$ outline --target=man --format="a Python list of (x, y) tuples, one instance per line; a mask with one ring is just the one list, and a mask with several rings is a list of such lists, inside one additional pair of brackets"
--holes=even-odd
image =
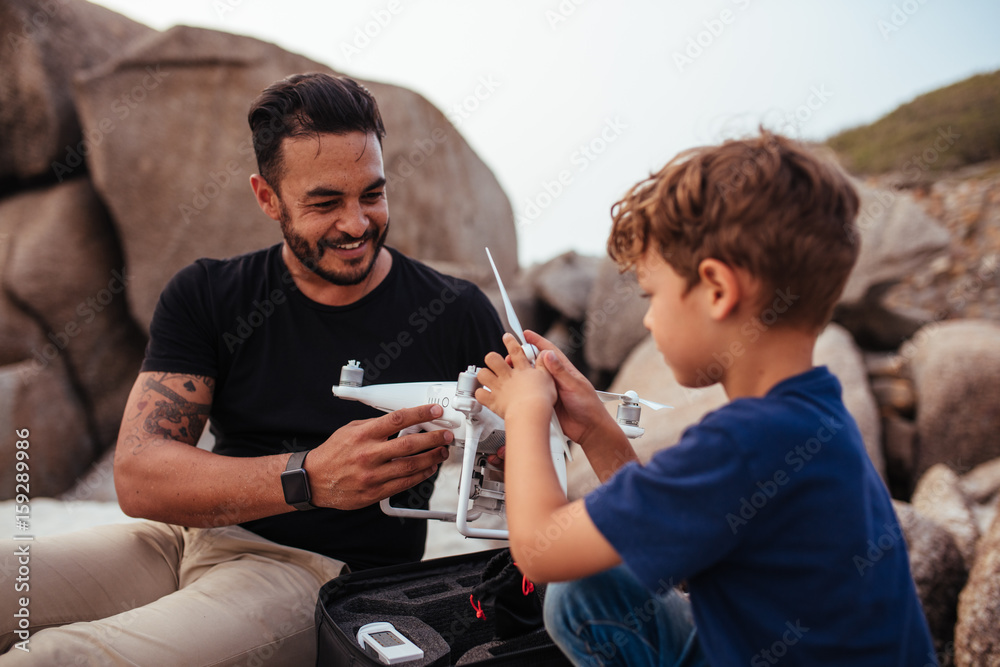
[[(314, 607), (319, 586), (343, 571), (420, 560), (427, 523), (384, 516), (377, 501), (398, 494), (394, 504), (426, 508), (438, 466), (448, 457), (449, 431), (394, 436), (402, 429), (435, 419), (441, 407), (426, 405), (384, 415), (359, 403), (336, 400), (330, 390), (348, 359), (362, 360), (370, 381), (451, 380), (499, 344), (502, 331), (498, 317), (481, 292), (470, 283), (441, 275), (385, 246), (389, 220), (381, 146), (384, 130), (375, 99), (356, 82), (323, 74), (292, 75), (263, 91), (248, 114), (260, 173), (250, 179), (260, 209), (282, 226), (283, 244), (227, 260), (199, 260), (176, 275), (163, 291), (152, 321), (145, 361), (127, 402), (115, 457), (115, 479), (120, 505), (127, 514), (152, 521), (107, 527), (36, 544), (32, 567), (32, 653), (11, 650), (0, 661), (66, 664), (82, 655), (98, 664), (310, 664), (315, 661)], [(209, 416), (217, 443), (212, 453), (195, 447)], [(2, 649), (18, 638), (7, 631)]]

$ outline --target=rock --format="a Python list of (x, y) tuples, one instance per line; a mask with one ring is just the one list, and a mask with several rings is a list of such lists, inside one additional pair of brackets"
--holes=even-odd
[(966, 569), (970, 570), (975, 559), (976, 544), (980, 536), (972, 511), (960, 488), (958, 476), (949, 468), (943, 464), (935, 464), (920, 478), (912, 497), (912, 506), (918, 512), (939, 525), (951, 534), (962, 556)]
[(979, 464), (1000, 456), (1000, 413), (997, 409), (1000, 399), (1000, 324), (981, 320), (965, 320), (939, 323), (922, 329), (911, 343), (902, 348), (910, 362), (917, 399), (918, 448), (914, 473), (918, 477), (932, 465), (941, 462), (962, 473)]
[[(512, 282), (505, 282), (505, 288), (515, 314), (523, 330), (530, 330), (543, 334), (557, 320), (557, 314), (544, 304), (540, 303), (537, 299), (532, 288), (521, 280), (523, 273), (519, 273)], [(501, 321), (507, 331), (514, 332), (509, 323), (506, 308), (492, 274), (493, 285), (486, 285), (483, 290), (500, 316)]]
[[(686, 427), (698, 422), (707, 413), (725, 404), (728, 400), (721, 386), (717, 384), (703, 389), (690, 389), (680, 385), (656, 348), (652, 336), (648, 336), (628, 357), (608, 390), (617, 394), (633, 389), (641, 398), (673, 406), (672, 410), (665, 409), (657, 411), (643, 407), (639, 425), (647, 431), (632, 443), (641, 461), (647, 462), (657, 450), (676, 444)], [(598, 485), (597, 478), (581, 450), (577, 448), (567, 471), (570, 498), (581, 497)], [(611, 415), (616, 414), (618, 403), (611, 401), (605, 404)]]
[(876, 352), (868, 351), (863, 353), (864, 362), (870, 377), (883, 377), (909, 379), (904, 375), (905, 361), (900, 355), (895, 352)]
[[(132, 277), (129, 293), (130, 310), (141, 327), (146, 328), (161, 289), (175, 272), (201, 256), (225, 257), (280, 242), (279, 226), (259, 210), (246, 179), (257, 170), (246, 119), (250, 102), (264, 87), (290, 74), (309, 71), (332, 71), (328, 67), (253, 38), (182, 26), (153, 36), (116, 60), (77, 76), (75, 98), (85, 133), (112, 121), (114, 127), (87, 157), (97, 190), (110, 208), (120, 236), (125, 262)], [(489, 246), (503, 276), (512, 277), (517, 264), (513, 214), (508, 200), (493, 175), (439, 110), (414, 92), (387, 84), (364, 82), (378, 100), (387, 131), (383, 151), (393, 223), (389, 243), (410, 256), (434, 262), (456, 262), (488, 267), (483, 246)], [(117, 117), (112, 106), (125, 90), (138, 92)]]
[(1000, 665), (1000, 513), (980, 542), (975, 564), (969, 576), (968, 582), (960, 594), (958, 606), (958, 620), (955, 630), (955, 664), (961, 667), (976, 665)]
[(996, 516), (1000, 502), (1000, 457), (978, 466), (961, 478), (959, 484), (960, 489), (972, 504), (972, 510), (981, 535), (986, 532)]
[(95, 4), (78, 0), (1, 0), (0, 5), (0, 25), (5, 26), (3, 47), (0, 51), (0, 180), (26, 181), (39, 176), (55, 182), (82, 165), (87, 145), (100, 143), (101, 134), (88, 134), (83, 151), (79, 148), (84, 138), (72, 102), (71, 82), (75, 73), (106, 61), (134, 42), (156, 31)]
[(569, 251), (527, 271), (525, 281), (534, 286), (538, 298), (570, 320), (582, 322), (585, 318), (589, 296), (602, 260), (596, 257), (581, 256), (573, 251)]
[(882, 300), (888, 289), (947, 248), (949, 241), (948, 232), (918, 204), (910, 194), (895, 189), (873, 188), (859, 182), (854, 182), (862, 201), (857, 222), (861, 243), (860, 254), (838, 304), (835, 319), (846, 327), (863, 346), (871, 348), (892, 349), (914, 333), (930, 315), (894, 312), (886, 308)]
[(886, 475), (882, 443), (881, 423), (878, 408), (868, 382), (868, 374), (860, 351), (847, 330), (834, 323), (830, 323), (818, 337), (814, 351), (813, 362), (817, 365), (826, 365), (841, 383), (843, 390), (842, 396), (845, 406), (858, 424), (866, 450), (876, 469), (884, 479)]
[(967, 318), (1000, 319), (1000, 173), (997, 160), (970, 165), (952, 173), (940, 174), (931, 185), (914, 190), (920, 204), (949, 231), (951, 241), (948, 254), (920, 268), (890, 290), (885, 299), (888, 308), (916, 308), (937, 314), (935, 319), (962, 319)]
[(1000, 491), (1000, 457), (982, 464), (962, 476), (960, 482), (961, 491), (974, 503), (989, 503), (996, 499)]
[(97, 445), (82, 426), (87, 421), (84, 407), (68, 381), (61, 358), (57, 357), (40, 370), (31, 361), (0, 367), (0, 430), (9, 436), (0, 440), (0, 456), (9, 463), (0, 467), (0, 498), (15, 498), (15, 431), (27, 429), (30, 473), (30, 497), (54, 496), (70, 488), (78, 477), (97, 457)]
[[(46, 339), (31, 355), (33, 367), (45, 367), (58, 356), (67, 381), (85, 410), (85, 418), (75, 423), (73, 427), (86, 432), (101, 452), (115, 442), (126, 400), (142, 361), (145, 339), (128, 314), (125, 296), (130, 286), (110, 220), (87, 179), (77, 178), (60, 185), (11, 196), (0, 202), (0, 216), (13, 221), (17, 229), (11, 236), (3, 276), (3, 289), (39, 324)], [(29, 411), (24, 415), (35, 422)], [(42, 413), (48, 408), (38, 405)]]
[(893, 497), (909, 497), (914, 486), (913, 469), (915, 457), (917, 428), (915, 422), (893, 413), (883, 416), (883, 449), (885, 454), (887, 478)]
[(893, 504), (906, 541), (911, 571), (936, 649), (939, 655), (947, 653), (946, 647), (953, 637), (958, 595), (965, 583), (967, 575), (962, 557), (950, 534), (934, 522), (920, 514), (909, 504), (894, 500)]
[(43, 346), (48, 342), (42, 333), (41, 328), (3, 287), (9, 261), (14, 233), (23, 221), (21, 217), (12, 215), (11, 199), (0, 199), (0, 366), (17, 363), (24, 360), (35, 358)]
[(564, 353), (572, 364), (585, 375), (590, 371), (582, 355), (583, 340), (579, 329), (571, 326), (564, 320), (557, 320), (543, 335)]
[(636, 346), (647, 337), (648, 333), (642, 323), (648, 304), (641, 296), (642, 291), (637, 282), (634, 271), (620, 273), (615, 263), (609, 259), (602, 259), (589, 297), (583, 332), (586, 338), (584, 355), (588, 365), (598, 371), (617, 373), (625, 360)]
[(871, 379), (871, 389), (882, 414), (894, 413), (900, 415), (911, 417), (915, 414), (916, 402), (912, 381), (906, 379), (893, 377), (876, 377)]
[(81, 475), (72, 488), (59, 496), (59, 500), (71, 503), (70, 507), (86, 502), (117, 502), (117, 495), (113, 478), (115, 447), (111, 447)]
[(835, 307), (833, 320), (848, 329), (857, 342), (867, 349), (882, 350), (892, 350), (922, 327), (932, 321), (932, 317), (926, 313), (904, 308), (888, 310), (883, 299), (894, 283), (886, 283), (873, 287), (860, 301), (849, 303), (840, 303)]

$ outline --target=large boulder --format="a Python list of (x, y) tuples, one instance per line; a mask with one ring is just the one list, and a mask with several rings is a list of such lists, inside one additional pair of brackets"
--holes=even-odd
[(70, 383), (61, 357), (56, 357), (41, 369), (29, 361), (0, 367), (0, 427), (7, 436), (0, 440), (0, 455), (8, 463), (0, 468), (0, 499), (13, 498), (19, 490), (15, 487), (15, 459), (16, 445), (15, 432), (27, 431), (30, 478), (29, 497), (54, 496), (70, 488), (79, 475), (97, 458), (99, 447), (86, 427), (88, 416), (79, 396)]
[(955, 663), (960, 667), (986, 665), (1000, 665), (1000, 512), (990, 528), (980, 541), (975, 564), (961, 593), (958, 606), (958, 620), (955, 630)]
[(849, 333), (841, 326), (831, 322), (818, 337), (814, 350), (813, 361), (817, 366), (825, 364), (841, 383), (843, 390), (842, 395), (845, 406), (857, 423), (862, 436), (865, 448), (876, 469), (884, 479), (886, 477), (885, 460), (882, 448), (882, 431), (878, 407), (868, 381), (868, 372), (860, 350)]
[[(280, 241), (279, 225), (260, 212), (247, 182), (257, 168), (246, 119), (250, 103), (264, 87), (295, 72), (332, 71), (324, 65), (256, 39), (209, 30), (181, 26), (153, 36), (119, 58), (78, 76), (75, 97), (84, 132), (102, 131), (102, 141), (89, 152), (88, 163), (97, 189), (112, 211), (130, 276), (129, 305), (137, 323), (146, 328), (162, 287), (176, 271), (201, 256), (229, 256), (263, 247)], [(416, 93), (391, 85), (364, 81), (378, 101), (387, 130), (383, 151), (393, 221), (390, 244), (411, 256), (434, 263), (469, 266), (469, 276), (491, 279), (483, 247), (489, 246), (503, 276), (513, 276), (517, 263), (512, 208), (495, 178), (441, 112)]]
[(74, 73), (109, 60), (130, 44), (156, 31), (100, 6), (80, 0), (0, 0), (0, 26), (4, 27), (3, 45), (0, 49), (0, 181), (30, 181), (39, 177), (62, 180), (66, 174), (81, 166), (89, 144), (99, 140), (96, 135), (83, 136), (73, 107), (71, 83)]
[[(12, 222), (16, 230), (8, 240), (9, 248), (3, 269), (2, 288), (41, 327), (45, 342), (32, 349), (29, 365), (37, 371), (47, 367), (58, 357), (61, 362), (58, 367), (85, 410), (85, 418), (74, 423), (74, 428), (87, 433), (97, 449), (87, 463), (115, 441), (127, 396), (142, 359), (145, 339), (129, 315), (125, 297), (130, 284), (109, 217), (87, 179), (77, 178), (58, 185), (9, 197), (0, 202), (0, 216)], [(67, 448), (68, 442), (38, 440), (35, 447)], [(34, 400), (47, 401), (43, 394), (32, 394)]]
[(982, 320), (960, 320), (932, 324), (918, 332), (912, 345), (903, 346), (910, 360), (917, 400), (918, 445), (914, 473), (917, 478), (934, 463), (945, 463), (959, 472), (966, 472), (975, 466), (1000, 456), (1000, 382), (1000, 324)]
[(523, 281), (532, 286), (539, 300), (568, 320), (582, 322), (586, 315), (588, 300), (596, 278), (601, 259), (596, 257), (582, 256), (573, 251), (569, 251), (528, 270)]
[(938, 655), (947, 655), (949, 643), (953, 637), (957, 608), (958, 595), (966, 581), (967, 574), (961, 554), (949, 532), (917, 511), (911, 505), (898, 501), (892, 501), (906, 542), (911, 572)]
[(948, 232), (924, 210), (908, 193), (895, 189), (878, 188), (854, 182), (862, 201), (856, 223), (861, 244), (860, 254), (839, 301), (835, 318), (849, 329), (854, 337), (866, 347), (893, 349), (917, 330), (933, 314), (896, 312), (888, 309), (882, 301), (888, 289), (947, 248), (949, 243)]
[[(639, 425), (646, 430), (643, 436), (631, 442), (641, 461), (647, 462), (656, 451), (677, 443), (686, 428), (698, 422), (707, 413), (725, 404), (728, 400), (720, 384), (716, 384), (706, 388), (694, 389), (684, 387), (678, 383), (658, 350), (652, 337), (647, 335), (645, 340), (635, 348), (625, 361), (608, 390), (617, 394), (632, 390), (645, 399), (668, 405), (674, 409), (655, 410), (643, 406)], [(581, 497), (598, 485), (598, 481), (583, 452), (576, 448), (573, 461), (568, 464), (568, 485), (571, 498)], [(612, 415), (616, 414), (618, 403), (610, 400), (605, 406)]]
[(597, 373), (616, 374), (635, 347), (647, 337), (648, 333), (642, 323), (649, 303), (641, 298), (642, 291), (638, 284), (634, 271), (620, 272), (616, 264), (606, 257), (601, 262), (587, 302), (586, 315), (583, 331), (585, 338), (584, 357), (588, 366)]

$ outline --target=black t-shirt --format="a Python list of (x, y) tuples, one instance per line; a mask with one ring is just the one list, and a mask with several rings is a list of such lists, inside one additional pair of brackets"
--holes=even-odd
[[(281, 257), (281, 244), (227, 260), (201, 259), (180, 271), (163, 290), (151, 323), (143, 371), (164, 371), (214, 377), (216, 383), (210, 417), (216, 454), (250, 457), (316, 448), (345, 423), (384, 414), (361, 403), (335, 398), (330, 388), (339, 382), (341, 367), (353, 358), (365, 368), (365, 384), (455, 379), (470, 365), (482, 366), (486, 352), (501, 349), (502, 324), (489, 301), (473, 283), (444, 275), (389, 248), (394, 262), (388, 275), (375, 289), (351, 305), (334, 307), (315, 303), (298, 290)], [(281, 514), (244, 523), (244, 527), (272, 541), (317, 552), (347, 562), (354, 570), (421, 559), (426, 535), (426, 521), (384, 516), (376, 504), (355, 511), (325, 509)], [(393, 505), (426, 508), (433, 486), (433, 479), (394, 497)]]

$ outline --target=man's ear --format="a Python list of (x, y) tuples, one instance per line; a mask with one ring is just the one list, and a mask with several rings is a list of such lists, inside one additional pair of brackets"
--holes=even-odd
[(264, 178), (258, 174), (254, 174), (250, 176), (250, 184), (255, 196), (257, 202), (262, 211), (271, 218), (276, 221), (280, 221), (281, 217), (281, 205), (276, 192)]
[(722, 321), (737, 309), (744, 295), (742, 286), (736, 271), (726, 263), (713, 258), (708, 258), (701, 261), (698, 267), (701, 288), (706, 296), (706, 305), (710, 316), (717, 321)]

